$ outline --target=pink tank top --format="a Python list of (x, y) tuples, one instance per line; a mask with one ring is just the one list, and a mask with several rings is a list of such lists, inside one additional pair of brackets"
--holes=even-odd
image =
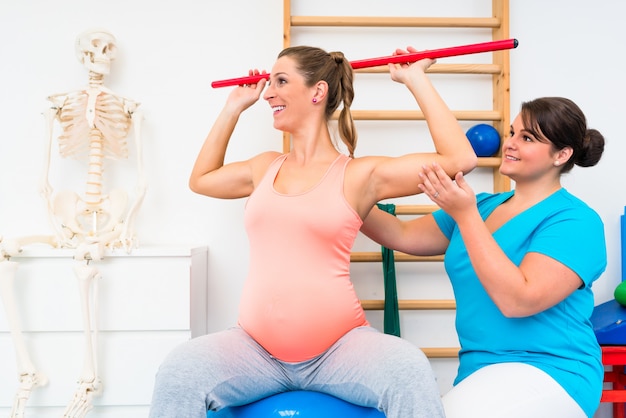
[(316, 186), (301, 194), (285, 195), (276, 191), (273, 186), (275, 178), (287, 155), (280, 156), (270, 165), (264, 178), (248, 199), (244, 217), (250, 244), (250, 271), (244, 286), (240, 307), (239, 324), (274, 357), (287, 362), (297, 362), (310, 359), (322, 353), (348, 331), (358, 326), (369, 325), (350, 279), (350, 252), (363, 221), (345, 199), (343, 192), (344, 172), (350, 157), (339, 155)]

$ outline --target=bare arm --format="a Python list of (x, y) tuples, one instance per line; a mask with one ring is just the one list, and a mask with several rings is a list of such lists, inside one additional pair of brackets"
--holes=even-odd
[[(458, 172), (468, 173), (477, 165), (477, 158), (471, 146), (458, 122), (431, 82), (425, 71), (435, 61), (427, 59), (409, 65), (389, 64), (391, 77), (394, 81), (405, 84), (413, 96), (424, 115), (432, 137), (436, 153), (415, 153), (397, 158), (381, 159), (376, 165), (373, 175), (375, 182), (377, 201), (387, 198), (415, 194), (421, 192), (417, 185), (421, 182), (419, 175), (422, 166), (436, 161), (451, 178)], [(409, 48), (407, 52), (416, 52), (415, 48)], [(406, 53), (397, 49), (396, 54)]]
[(444, 253), (447, 248), (449, 241), (439, 228), (432, 215), (426, 215), (407, 221), (402, 220), (393, 215), (379, 209), (375, 206), (364, 221), (361, 230), (365, 235), (384, 246), (396, 250), (409, 254), (425, 256), (428, 255), (440, 255)]
[(254, 186), (254, 163), (259, 159), (255, 158), (246, 161), (236, 162), (224, 165), (225, 154), (229, 141), (242, 112), (258, 100), (267, 80), (263, 79), (259, 83), (246, 87), (236, 87), (230, 94), (227, 101), (206, 138), (198, 155), (190, 176), (189, 183), (190, 189), (196, 193), (219, 198), (238, 198), (250, 195)]
[(473, 268), (488, 294), (504, 315), (510, 317), (521, 317), (533, 315), (551, 307), (563, 300), (582, 284), (580, 277), (565, 265), (547, 256), (536, 253), (527, 253), (518, 267), (506, 255), (495, 240), (479, 214), (474, 193), (460, 173), (456, 177), (456, 183), (452, 181), (442, 169), (435, 167), (425, 167), (423, 190), (431, 197), (438, 192), (436, 201), (457, 223), (469, 255)]

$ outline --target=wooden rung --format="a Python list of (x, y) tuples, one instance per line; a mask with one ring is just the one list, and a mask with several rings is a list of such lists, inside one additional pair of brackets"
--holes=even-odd
[[(351, 112), (354, 120), (425, 120), (424, 115), (422, 111), (416, 110), (352, 110)], [(481, 110), (477, 111), (454, 111), (452, 112), (457, 120), (486, 121), (498, 121), (502, 120), (502, 116), (499, 111), (485, 110)], [(339, 111), (334, 113), (334, 118), (337, 118)]]
[(501, 164), (501, 158), (499, 157), (480, 157), (482, 158), (478, 158), (478, 167), (499, 167)]
[(426, 348), (420, 348), (425, 354), (428, 358), (457, 358), (460, 348), (450, 347), (430, 347)]
[[(500, 74), (502, 71), (502, 66), (497, 64), (433, 64), (427, 71), (428, 73), (447, 74)], [(388, 73), (388, 66), (378, 66), (376, 67), (363, 68), (353, 71), (356, 73), (372, 73), (376, 74), (381, 73)]]
[[(394, 260), (397, 262), (417, 262), (415, 261), (430, 262), (443, 261), (443, 256), (415, 256), (395, 251), (394, 254)], [(382, 252), (353, 252), (350, 258), (351, 262), (382, 262)]]
[(436, 205), (396, 205), (395, 210), (395, 215), (422, 215), (432, 213), (440, 208)]
[[(456, 305), (455, 300), (435, 300), (431, 299), (429, 300), (398, 300), (398, 308), (401, 310), (452, 310), (456, 309)], [(384, 310), (385, 300), (360, 300), (361, 304), (364, 310)]]
[(502, 25), (500, 19), (493, 17), (395, 17), (370, 16), (291, 16), (291, 26), (345, 27), (417, 27), (440, 28), (498, 28)]

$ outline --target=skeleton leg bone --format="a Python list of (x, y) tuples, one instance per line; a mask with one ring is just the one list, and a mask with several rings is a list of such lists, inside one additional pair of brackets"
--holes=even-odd
[(18, 263), (6, 260), (7, 261), (0, 261), (0, 293), (5, 309), (8, 322), (16, 353), (17, 365), (17, 370), (20, 383), (15, 396), (10, 418), (24, 418), (26, 404), (32, 391), (35, 387), (47, 384), (47, 378), (36, 370), (28, 352), (21, 330), (21, 326), (15, 300), (14, 284)]
[[(92, 399), (95, 395), (99, 395), (102, 389), (102, 384), (98, 375), (97, 364), (97, 328), (95, 325), (92, 332), (91, 297), (91, 292), (92, 284), (94, 291), (93, 300), (97, 302), (97, 297), (98, 281), (101, 277), (98, 269), (87, 262), (86, 264), (81, 263), (75, 265), (74, 270), (79, 282), (79, 286), (83, 317), (83, 323), (85, 339), (85, 354), (83, 370), (82, 374), (78, 383), (79, 385), (73, 396), (72, 400), (66, 408), (63, 414), (63, 418), (83, 418), (93, 407)], [(97, 324), (97, 307), (94, 307), (93, 313)]]

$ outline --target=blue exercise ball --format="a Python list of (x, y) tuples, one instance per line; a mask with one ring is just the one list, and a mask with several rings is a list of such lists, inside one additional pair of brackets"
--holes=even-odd
[(496, 129), (492, 126), (487, 124), (478, 124), (473, 126), (467, 130), (466, 135), (475, 153), (479, 157), (489, 157), (494, 155), (500, 148), (500, 135)]
[(243, 406), (224, 408), (216, 412), (209, 411), (206, 418), (282, 418), (286, 417), (309, 418), (335, 418), (340, 417), (363, 418), (385, 418), (385, 414), (376, 409), (355, 405), (327, 394), (311, 391), (291, 391), (277, 394)]

